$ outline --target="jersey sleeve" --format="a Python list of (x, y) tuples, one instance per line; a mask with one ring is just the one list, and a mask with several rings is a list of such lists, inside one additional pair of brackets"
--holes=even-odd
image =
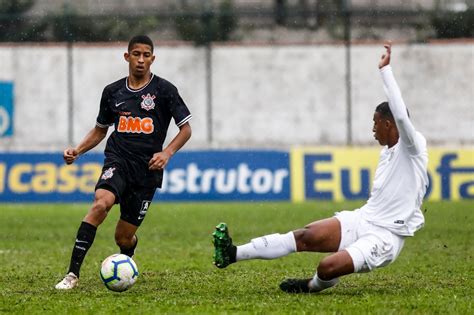
[(109, 92), (108, 94), (107, 89), (106, 87), (103, 91), (100, 103), (100, 107), (98, 115), (96, 121), (96, 125), (101, 128), (107, 128), (112, 125), (114, 123), (113, 119), (112, 110), (111, 112), (109, 105), (108, 107), (109, 97)]
[(179, 93), (175, 86), (171, 86), (170, 103), (169, 103), (171, 114), (177, 126), (180, 127), (191, 120), (192, 116), (190, 112), (182, 98)]
[(405, 144), (410, 154), (415, 155), (419, 154), (421, 151), (421, 145), (418, 140), (417, 133), (408, 115), (407, 109), (402, 97), (401, 92), (395, 79), (390, 65), (387, 65), (380, 70), (382, 78), (385, 93), (388, 99), (389, 106), (397, 126), (402, 143)]

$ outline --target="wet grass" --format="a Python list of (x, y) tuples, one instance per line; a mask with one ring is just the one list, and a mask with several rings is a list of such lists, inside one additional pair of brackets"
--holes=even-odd
[(53, 287), (65, 274), (77, 228), (89, 205), (85, 204), (0, 204), (0, 313), (79, 313), (83, 314), (120, 313), (146, 314), (167, 313), (344, 313), (357, 314), (378, 313), (388, 314), (411, 313), (474, 314), (472, 298), (474, 294), (474, 243), (473, 238), (474, 202), (461, 202), (433, 202), (425, 204), (426, 227), (413, 238), (408, 239), (398, 260), (390, 266), (371, 273), (353, 275), (343, 278), (339, 285), (320, 294), (302, 295), (290, 295), (279, 290), (278, 285), (285, 277), (310, 277), (323, 254), (301, 253), (270, 261), (248, 261), (219, 270), (212, 265), (212, 248), (210, 234), (217, 223), (224, 221), (228, 223), (235, 242), (242, 243), (261, 235), (292, 230), (312, 221), (332, 215), (334, 211), (359, 207), (361, 202), (341, 203), (310, 202), (301, 204), (279, 203), (154, 203), (139, 231), (140, 242), (135, 259), (140, 271), (139, 279), (132, 289), (123, 293), (115, 293), (107, 290), (101, 282), (98, 272), (101, 261), (117, 250), (112, 237), (119, 210), (114, 208), (104, 224), (99, 228), (95, 242), (86, 259), (82, 270), (80, 287), (70, 292), (57, 292)]

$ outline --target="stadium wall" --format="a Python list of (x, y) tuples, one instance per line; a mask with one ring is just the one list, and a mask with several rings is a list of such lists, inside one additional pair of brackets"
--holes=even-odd
[[(345, 78), (346, 74), (345, 49), (343, 45), (297, 46), (213, 46), (211, 58), (212, 96), (208, 102), (206, 79), (206, 49), (187, 46), (157, 46), (156, 53), (157, 58), (152, 70), (175, 84), (193, 113), (193, 137), (187, 148), (267, 148), (288, 149), (294, 145), (346, 145), (348, 132)], [(124, 45), (94, 46), (77, 44), (72, 47), (72, 64), (68, 63), (68, 51), (66, 45), (0, 45), (0, 81), (13, 86), (13, 131), (0, 137), (0, 152), (38, 152), (63, 150), (72, 131), (72, 142), (77, 143), (95, 123), (101, 93), (104, 85), (127, 75), (127, 65), (123, 59)], [(424, 133), (430, 145), (474, 146), (474, 90), (472, 84), (474, 77), (473, 53), (474, 45), (470, 42), (445, 44), (405, 44), (395, 46), (393, 57), (394, 71), (416, 127)], [(353, 46), (351, 52), (352, 145), (374, 145), (371, 129), (373, 111), (376, 105), (385, 99), (376, 65), (382, 50), (379, 44)], [(68, 84), (68, 71), (71, 67), (72, 90)], [(177, 131), (173, 126), (168, 135), (168, 139)]]
[[(380, 45), (356, 45), (351, 50), (352, 147), (346, 147), (348, 130), (345, 81), (346, 71), (344, 46), (335, 45), (314, 46), (214, 46), (211, 55), (212, 98), (208, 103), (206, 49), (186, 46), (158, 46), (153, 71), (173, 82), (178, 88), (193, 113), (193, 137), (184, 151), (174, 157), (167, 171), (163, 188), (155, 196), (161, 200), (293, 200), (339, 200), (366, 199), (379, 150), (372, 137), (372, 116), (375, 105), (385, 99), (376, 65), (381, 52)], [(75, 145), (94, 125), (101, 93), (104, 85), (127, 75), (127, 67), (123, 59), (123, 45), (92, 46), (75, 44), (68, 55), (67, 47), (59, 45), (0, 45), (0, 197), (0, 202), (50, 201), (90, 201), (96, 180), (100, 176), (103, 144), (71, 166), (63, 165), (60, 152), (69, 144), (69, 135)], [(430, 149), (430, 186), (427, 197), (433, 200), (474, 199), (474, 90), (472, 86), (474, 75), (473, 43), (452, 44), (398, 45), (393, 57), (394, 70), (416, 127), (427, 137)], [(177, 130), (173, 126), (168, 135), (168, 140)]]

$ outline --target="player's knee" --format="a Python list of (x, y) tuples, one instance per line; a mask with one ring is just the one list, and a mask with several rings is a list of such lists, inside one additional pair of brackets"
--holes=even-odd
[(308, 229), (303, 228), (294, 231), (296, 246), (297, 244), (297, 250), (300, 251), (304, 251), (307, 249), (306, 236), (306, 230)]
[(317, 238), (314, 234), (308, 227), (305, 227), (294, 231), (295, 239), (298, 251), (312, 251), (313, 249), (313, 244), (317, 241), (316, 237)]
[(107, 211), (107, 206), (105, 202), (101, 200), (95, 200), (92, 206), (92, 211), (96, 213), (102, 213)]
[(105, 199), (99, 198), (95, 198), (91, 211), (97, 215), (102, 216), (106, 215), (109, 210), (111, 207)]

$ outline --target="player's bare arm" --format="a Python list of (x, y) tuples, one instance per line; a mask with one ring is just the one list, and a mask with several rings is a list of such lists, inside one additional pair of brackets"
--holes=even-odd
[(179, 127), (181, 128), (178, 133), (169, 144), (162, 152), (158, 152), (154, 154), (152, 158), (149, 162), (149, 170), (159, 170), (165, 168), (170, 158), (190, 139), (192, 132), (191, 127), (189, 123), (186, 123)]
[(391, 41), (387, 41), (384, 45), (384, 47), (386, 50), (387, 51), (383, 54), (379, 63), (379, 69), (380, 69), (390, 64), (391, 51), (391, 47), (392, 45)]
[(91, 129), (81, 142), (74, 148), (67, 148), (63, 153), (63, 158), (65, 162), (69, 165), (73, 163), (80, 155), (88, 151), (98, 145), (105, 137), (107, 133), (108, 128), (103, 128), (96, 126), (92, 129)]

